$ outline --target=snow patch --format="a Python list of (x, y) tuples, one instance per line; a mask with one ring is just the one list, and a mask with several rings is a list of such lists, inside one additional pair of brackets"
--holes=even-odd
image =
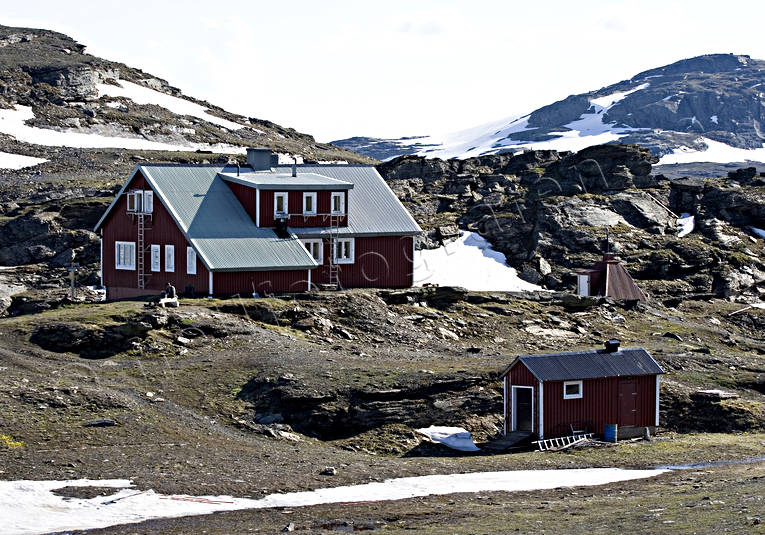
[(755, 234), (764, 239), (765, 239), (765, 230), (753, 227), (750, 227), (750, 228)]
[(689, 234), (694, 230), (695, 222), (695, 217), (688, 213), (682, 213), (679, 219), (678, 217), (676, 224), (677, 224), (677, 237), (683, 237)]
[(658, 163), (659, 165), (683, 163), (706, 162), (725, 163), (750, 161), (761, 162), (765, 162), (765, 143), (762, 148), (752, 149), (744, 149), (735, 147), (704, 137), (700, 137), (699, 140), (704, 142), (708, 148), (703, 151), (699, 151), (686, 147), (678, 148), (670, 154), (663, 156)]
[(0, 169), (9, 169), (16, 170), (41, 164), (46, 162), (49, 160), (33, 157), (15, 154), (3, 152), (0, 151)]
[(35, 118), (32, 107), (18, 105), (14, 108), (8, 109), (0, 109), (0, 133), (7, 134), (22, 142), (46, 146), (64, 146), (78, 148), (121, 148), (135, 150), (192, 151), (201, 150), (208, 150), (215, 153), (238, 154), (245, 152), (245, 148), (220, 144), (212, 145), (201, 143), (189, 143), (177, 144), (147, 140), (141, 137), (130, 137), (126, 131), (124, 136), (107, 135), (115, 130), (107, 125), (101, 133), (94, 128), (84, 132), (71, 129), (40, 128), (27, 125), (26, 122)]
[[(214, 512), (279, 507), (296, 507), (323, 504), (396, 500), (434, 495), (503, 491), (509, 492), (598, 485), (657, 476), (668, 471), (664, 469), (636, 470), (613, 468), (592, 468), (587, 469), (499, 471), (400, 478), (358, 485), (319, 489), (313, 491), (273, 494), (258, 500), (220, 496), (170, 496), (133, 489), (130, 480), (10, 481), (0, 481), (0, 517), (2, 521), (2, 533), (6, 535), (24, 535), (74, 530), (96, 529), (114, 525), (135, 523), (151, 519), (209, 514)], [(110, 496), (89, 499), (69, 498), (55, 495), (50, 491), (67, 486), (90, 487), (109, 487), (121, 490)]]
[(717, 115), (712, 115), (710, 118), (711, 121), (715, 124), (719, 124), (719, 120)]
[(206, 108), (193, 102), (158, 91), (121, 79), (118, 86), (107, 84), (99, 84), (97, 87), (99, 98), (103, 96), (120, 97), (128, 98), (137, 104), (153, 104), (164, 108), (176, 114), (192, 116), (231, 130), (237, 130), (245, 127), (243, 125), (214, 116), (208, 113)]
[(431, 426), (427, 428), (416, 429), (418, 432), (428, 437), (433, 442), (438, 443), (459, 451), (479, 451), (479, 448), (474, 444), (471, 434), (465, 429), (457, 427)]
[(461, 230), (459, 238), (436, 249), (415, 251), (414, 264), (414, 286), (427, 283), (445, 286), (461, 286), (473, 291), (535, 291), (543, 289), (519, 278), (515, 269), (507, 265), (505, 255), (494, 250), (486, 239), (475, 233)]

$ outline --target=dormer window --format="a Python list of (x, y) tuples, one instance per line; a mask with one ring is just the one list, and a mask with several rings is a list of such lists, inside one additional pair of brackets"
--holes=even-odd
[(274, 194), (274, 217), (283, 217), (288, 215), (288, 192), (278, 192)]
[(345, 215), (345, 192), (333, 192), (331, 195), (331, 215)]
[(128, 193), (127, 196), (127, 211), (131, 213), (148, 214), (153, 213), (153, 190), (136, 190)]
[(317, 210), (316, 208), (317, 204), (317, 192), (304, 192), (303, 195), (303, 215), (317, 215)]

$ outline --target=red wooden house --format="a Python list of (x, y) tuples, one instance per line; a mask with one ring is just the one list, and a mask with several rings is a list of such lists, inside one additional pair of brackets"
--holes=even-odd
[(404, 287), (412, 285), (414, 240), (420, 228), (372, 165), (279, 165), (269, 149), (247, 149), (247, 165), (149, 164), (137, 166), (96, 226), (101, 236), (102, 284), (106, 286), (109, 300), (159, 293), (168, 281), (180, 290), (192, 286), (196, 295), (221, 295), (305, 291), (324, 283), (345, 287)]
[(641, 434), (645, 426), (653, 431), (659, 424), (659, 392), (660, 376), (664, 371), (644, 348), (620, 348), (618, 339), (606, 343), (605, 349), (549, 354), (519, 356), (503, 373), (504, 382), (505, 432), (527, 431), (543, 439), (572, 435), (574, 429), (602, 434), (606, 425), (617, 424), (620, 438)]

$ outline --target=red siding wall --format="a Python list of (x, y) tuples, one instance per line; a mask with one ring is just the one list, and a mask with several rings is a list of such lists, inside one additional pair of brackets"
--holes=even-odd
[[(354, 238), (354, 264), (340, 264), (340, 281), (343, 288), (360, 287), (409, 287), (412, 283), (413, 261), (413, 236), (389, 236), (383, 237)], [(312, 275), (312, 284), (329, 283), (329, 264), (332, 252), (329, 240), (324, 240), (323, 265), (313, 270)]]
[[(579, 399), (563, 399), (563, 381), (544, 382), (544, 437), (548, 438), (570, 434), (570, 423), (585, 423), (589, 431), (601, 435), (606, 424), (622, 425), (619, 416), (619, 406), (618, 387), (620, 379), (627, 378), (612, 377), (599, 379), (583, 380), (583, 397)], [(629, 379), (635, 380), (638, 400), (637, 427), (649, 427), (655, 425), (655, 398), (656, 376), (637, 376)]]
[(513, 385), (520, 386), (531, 386), (534, 388), (533, 395), (534, 402), (533, 417), (533, 424), (534, 432), (538, 433), (539, 396), (538, 381), (534, 375), (529, 371), (527, 367), (520, 363), (514, 365), (505, 377), (506, 396), (505, 401), (505, 410), (506, 420), (505, 425), (506, 432), (510, 432), (512, 424), (512, 392), (511, 388)]
[[(115, 299), (149, 294), (158, 295), (167, 282), (171, 282), (180, 293), (188, 285), (194, 286), (196, 294), (204, 295), (208, 293), (208, 272), (197, 255), (196, 275), (186, 275), (186, 248), (189, 244), (180, 230), (155, 193), (152, 217), (146, 217), (145, 244), (145, 272), (151, 275), (147, 282), (145, 292), (138, 289), (138, 270), (116, 270), (115, 241), (137, 242), (137, 217), (127, 214), (127, 196), (123, 194), (102, 228), (103, 250), (103, 279), (108, 291), (108, 299)], [(161, 272), (151, 272), (151, 252), (149, 247), (153, 244), (161, 245)], [(175, 249), (175, 272), (165, 272), (164, 245), (173, 245)], [(126, 190), (139, 189), (147, 190), (151, 188), (139, 172), (133, 179)], [(136, 251), (136, 266), (138, 256), (142, 251)]]
[(303, 292), (308, 290), (308, 270), (291, 270), (287, 271), (262, 271), (240, 272), (213, 272), (213, 285), (214, 293), (220, 295), (228, 295), (239, 294), (244, 297), (256, 292), (260, 294), (286, 292)]
[(254, 188), (236, 183), (225, 181), (253, 221), (257, 224), (257, 197), (258, 191)]
[[(288, 211), (290, 215), (289, 226), (297, 228), (306, 227), (318, 227), (331, 225), (329, 215), (303, 216), (303, 191), (288, 191)], [(261, 227), (275, 227), (274, 212), (274, 191), (262, 190), (261, 195)], [(331, 191), (317, 191), (317, 214), (330, 214)], [(340, 226), (347, 226), (347, 217), (343, 216), (340, 220)], [(345, 202), (346, 214), (349, 209), (347, 191), (345, 191)]]

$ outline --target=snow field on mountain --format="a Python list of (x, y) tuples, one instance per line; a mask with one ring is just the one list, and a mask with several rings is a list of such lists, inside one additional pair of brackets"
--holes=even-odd
[(0, 151), (0, 169), (7, 169), (16, 170), (41, 164), (49, 160), (45, 159), (15, 154)]

